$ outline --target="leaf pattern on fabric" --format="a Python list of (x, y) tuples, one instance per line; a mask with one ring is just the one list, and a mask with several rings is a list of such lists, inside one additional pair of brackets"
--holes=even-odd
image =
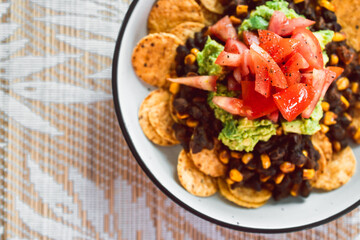
[(95, 91), (86, 89), (68, 84), (59, 83), (53, 82), (19, 82), (11, 85), (12, 90), (19, 95), (28, 99), (35, 100), (48, 103), (61, 103), (65, 104), (76, 103), (84, 103), (84, 104), (102, 101), (111, 100), (113, 95), (99, 91)]
[(9, 37), (18, 29), (19, 25), (11, 23), (0, 23), (0, 41), (2, 41)]
[(2, 16), (3, 15), (7, 12), (10, 5), (10, 3), (0, 3), (0, 19)]
[(95, 79), (111, 79), (112, 73), (112, 68), (108, 68), (102, 71), (88, 76), (88, 78)]
[(14, 120), (23, 126), (32, 130), (56, 136), (63, 135), (63, 133), (58, 130), (54, 127), (50, 125), (50, 123), (46, 121), (39, 116), (32, 112), (28, 107), (24, 105), (20, 102), (12, 97), (0, 91), (0, 111), (1, 111), (8, 115)]
[(0, 78), (11, 80), (18, 78), (26, 77), (30, 75), (44, 70), (55, 66), (61, 63), (63, 63), (71, 59), (75, 59), (80, 57), (83, 55), (58, 54), (60, 55), (48, 56), (27, 56), (14, 58), (4, 62), (0, 62), (0, 69), (4, 69), (0, 73)]
[(27, 42), (28, 44), (28, 39), (21, 39), (23, 40), (13, 41), (8, 43), (2, 44), (0, 44), (0, 50), (1, 48), (0, 55), (0, 59), (6, 58), (15, 53), (19, 50), (23, 48), (24, 47)]

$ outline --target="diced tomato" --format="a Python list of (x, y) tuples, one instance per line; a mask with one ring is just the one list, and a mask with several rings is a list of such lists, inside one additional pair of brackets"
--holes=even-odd
[(344, 68), (334, 66), (330, 66), (325, 69), (327, 69), (335, 73), (336, 74), (336, 78), (335, 76), (336, 80), (344, 71)]
[(226, 42), (225, 46), (224, 51), (231, 53), (239, 54), (243, 52), (243, 51), (248, 49), (248, 47), (243, 43), (234, 39), (228, 39)]
[(254, 52), (252, 55), (253, 61), (256, 66), (255, 71), (255, 91), (261, 94), (267, 98), (270, 97), (271, 89), (271, 81), (267, 68), (267, 63), (264, 58), (263, 58), (258, 54)]
[(315, 24), (315, 21), (312, 21), (302, 17), (300, 17), (292, 19), (288, 19), (285, 15), (285, 14), (279, 11), (275, 11), (270, 20), (269, 25), (269, 30), (272, 31), (281, 36), (287, 36), (291, 35), (293, 31), (297, 28), (305, 28)]
[(301, 83), (303, 83), (307, 84), (312, 85), (313, 75), (312, 73), (305, 73), (301, 74)]
[(218, 77), (219, 76), (195, 76), (193, 77), (173, 78), (168, 78), (169, 81), (185, 85), (204, 90), (209, 91), (216, 91), (216, 84)]
[(273, 95), (274, 100), (283, 117), (290, 122), (292, 121), (306, 109), (312, 100), (314, 96), (314, 91), (311, 86), (300, 83), (293, 85), (286, 89), (280, 92)]
[(267, 115), (267, 118), (272, 121), (272, 122), (277, 123), (279, 118), (279, 111), (277, 110)]
[(244, 103), (244, 105), (250, 109), (252, 114), (247, 118), (252, 119), (254, 119), (265, 116), (277, 110), (277, 108), (274, 101), (272, 97), (267, 98), (255, 91), (255, 82), (253, 81), (243, 81), (241, 82), (242, 90), (242, 96)]
[(213, 103), (222, 109), (234, 115), (239, 115), (245, 117), (250, 113), (251, 115), (251, 111), (250, 111), (244, 107), (243, 100), (241, 100), (237, 98), (228, 97), (220, 96), (215, 96), (212, 101)]
[(281, 68), (284, 74), (287, 81), (288, 86), (290, 86), (300, 82), (301, 80), (301, 75), (299, 70), (302, 69), (306, 69), (310, 66), (302, 56), (302, 55), (298, 53), (294, 53), (291, 57)]
[(258, 35), (256, 33), (249, 31), (244, 31), (243, 34), (243, 40), (245, 44), (249, 47), (252, 46), (250, 45), (254, 43), (258, 45), (259, 45), (260, 42), (259, 39)]
[(235, 39), (237, 38), (237, 34), (236, 30), (233, 25), (229, 17), (227, 16), (225, 16), (225, 17), (221, 19), (214, 25), (210, 27), (210, 32), (221, 40), (225, 42), (229, 39)]
[[(267, 52), (259, 46), (255, 44), (253, 44), (252, 43), (250, 52), (253, 59), (256, 58), (256, 55), (260, 55), (265, 61), (266, 64), (264, 65), (267, 69), (269, 76), (271, 80), (271, 85), (280, 88), (286, 88), (288, 85), (285, 77), (279, 66), (277, 64)], [(255, 68), (256, 69), (263, 66), (261, 66), (256, 65)]]
[(306, 60), (309, 63), (310, 67), (318, 69), (322, 69), (324, 64), (323, 59), (323, 57), (319, 41), (317, 39), (313, 33), (309, 30), (304, 28), (296, 28), (293, 33), (292, 38), (296, 39), (300, 41), (300, 43), (297, 48), (297, 52), (299, 52)]
[(324, 69), (326, 75), (325, 80), (324, 86), (322, 90), (320, 98), (321, 97), (322, 99), (325, 95), (328, 89), (332, 83), (336, 78), (336, 73), (328, 69)]
[(247, 49), (241, 53), (241, 62), (238, 67), (234, 69), (233, 75), (238, 82), (240, 82), (242, 78), (243, 78), (249, 75), (251, 71), (252, 75), (253, 74), (255, 73), (254, 64), (249, 50)]
[(228, 80), (227, 84), (229, 92), (230, 91), (239, 91), (241, 90), (241, 86), (240, 83), (237, 82), (233, 76), (229, 76), (227, 80)]
[(313, 87), (314, 91), (314, 96), (311, 102), (307, 108), (303, 111), (302, 116), (304, 118), (309, 118), (314, 110), (320, 98), (325, 82), (326, 74), (325, 70), (320, 70), (314, 69), (313, 71), (313, 75), (312, 82), (310, 85)]
[(295, 39), (283, 38), (273, 32), (265, 30), (259, 30), (260, 47), (264, 49), (273, 58), (275, 62), (279, 63), (284, 61), (288, 55), (290, 55), (295, 50), (297, 45), (301, 42)]
[(215, 62), (215, 64), (217, 64), (223, 66), (235, 67), (240, 66), (240, 65), (242, 62), (242, 55), (240, 54), (229, 53), (224, 51), (222, 51), (219, 55)]

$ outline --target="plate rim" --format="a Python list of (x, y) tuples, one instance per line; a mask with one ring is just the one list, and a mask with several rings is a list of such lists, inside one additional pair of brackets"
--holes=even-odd
[(294, 232), (316, 227), (330, 222), (337, 219), (353, 210), (360, 205), (360, 199), (352, 205), (340, 212), (322, 220), (307, 224), (295, 227), (270, 229), (262, 228), (253, 228), (236, 225), (221, 221), (204, 214), (200, 212), (183, 202), (162, 185), (146, 166), (146, 165), (138, 153), (132, 141), (129, 133), (126, 127), (122, 116), (119, 98), (118, 87), (118, 80), (117, 76), (118, 70), (118, 63), (121, 50), (121, 46), (123, 38), (125, 32), (130, 18), (135, 8), (139, 2), (139, 0), (133, 0), (128, 9), (121, 26), (116, 42), (112, 65), (112, 89), (115, 112), (122, 132), (132, 154), (142, 169), (150, 179), (164, 194), (181, 207), (195, 215), (205, 220), (218, 225), (224, 227), (234, 230), (252, 233), (268, 233), (273, 234)]

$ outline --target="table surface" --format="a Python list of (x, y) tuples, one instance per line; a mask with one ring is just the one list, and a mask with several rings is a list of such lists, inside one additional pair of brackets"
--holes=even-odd
[(1, 86), (0, 97), (1, 124), (0, 133), (0, 235), (2, 239), (147, 239), (212, 239), (216, 240), (229, 239), (360, 239), (360, 213), (358, 209), (331, 223), (312, 229), (294, 233), (273, 235), (244, 233), (223, 228), (199, 218), (181, 208), (164, 195), (144, 174), (132, 156), (119, 128), (113, 106), (111, 84), (111, 66), (114, 47), (119, 29), (130, 2), (125, 0), (0, 0), (0, 82)]

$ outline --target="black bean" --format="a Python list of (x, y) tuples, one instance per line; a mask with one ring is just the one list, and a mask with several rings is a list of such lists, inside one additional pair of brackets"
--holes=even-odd
[(345, 128), (348, 127), (351, 123), (351, 122), (348, 118), (343, 115), (340, 115), (339, 117), (338, 115), (337, 122), (338, 123), (343, 127)]
[(195, 128), (195, 129), (192, 137), (190, 143), (190, 147), (193, 153), (196, 153), (201, 152), (202, 149), (206, 148), (210, 150), (214, 147), (213, 139), (211, 137), (209, 140), (209, 138), (204, 127), (199, 125)]
[(337, 18), (334, 12), (328, 10), (324, 8), (322, 10), (322, 15), (324, 18), (326, 22), (336, 22), (337, 20)]
[(307, 159), (303, 154), (301, 151), (291, 151), (291, 153), (289, 155), (289, 161), (293, 163), (298, 166), (304, 164), (307, 160)]
[(274, 176), (277, 172), (276, 168), (273, 166), (269, 167), (271, 168), (265, 169), (259, 169), (258, 171), (259, 173), (264, 175), (267, 176)]
[(348, 145), (349, 147), (349, 143), (348, 139), (344, 138), (346, 139), (344, 139), (340, 141), (341, 147), (343, 149), (347, 147)]
[(279, 147), (269, 153), (269, 156), (272, 162), (276, 162), (279, 163), (283, 161), (284, 159), (284, 157), (286, 153), (286, 149), (282, 147)]
[(341, 25), (336, 22), (334, 23), (333, 24), (333, 29), (331, 30), (334, 30), (336, 32), (340, 32), (342, 28)]
[(184, 70), (186, 75), (187, 74), (191, 72), (192, 73), (197, 73), (198, 69), (199, 68), (195, 65), (194, 64), (190, 65), (185, 65)]
[(291, 174), (290, 176), (293, 182), (293, 183), (298, 184), (300, 184), (302, 182), (303, 178), (303, 176), (302, 169), (298, 169), (292, 173)]
[(240, 170), (239, 169), (237, 170), (241, 171), (241, 172), (243, 176), (243, 180), (245, 181), (249, 179), (255, 175), (255, 172), (245, 168), (244, 168)]
[(203, 34), (201, 32), (196, 32), (198, 33), (195, 33), (194, 39), (195, 41), (195, 45), (199, 48), (197, 49), (201, 49), (203, 48), (204, 40)]
[(255, 175), (251, 177), (251, 178), (244, 182), (244, 186), (249, 187), (256, 190), (257, 191), (261, 191), (262, 187), (261, 186), (261, 182), (260, 182), (258, 174), (255, 174)]
[(196, 48), (196, 46), (195, 42), (193, 38), (189, 38), (186, 42), (186, 47), (191, 50), (191, 49)]
[(201, 110), (197, 107), (195, 106), (191, 106), (189, 110), (190, 117), (191, 115), (194, 119), (199, 120), (202, 116), (203, 115)]
[(300, 194), (301, 196), (306, 198), (307, 197), (309, 196), (312, 189), (311, 184), (310, 185), (309, 181), (303, 181), (303, 183), (301, 185), (300, 190)]
[(189, 128), (183, 125), (175, 123), (172, 128), (174, 129), (176, 138), (180, 141), (180, 143), (184, 149), (185, 151), (189, 152), (190, 148), (189, 147), (189, 143), (191, 138), (192, 132)]
[(176, 73), (178, 77), (181, 77), (185, 75), (184, 66), (185, 65), (180, 65), (180, 64), (176, 66)]
[(181, 114), (182, 114), (186, 113), (189, 106), (189, 104), (185, 98), (177, 98), (173, 100), (173, 105), (175, 109), (175, 110)]
[(335, 140), (339, 141), (343, 140), (346, 136), (346, 130), (339, 124), (334, 124), (336, 125), (332, 125), (330, 128), (329, 134), (330, 134), (332, 138), (337, 139)]
[(179, 56), (179, 58), (184, 59), (186, 56), (187, 55), (191, 52), (190, 51), (186, 46), (181, 45), (179, 46), (178, 46), (176, 50), (177, 52), (177, 56)]
[(314, 20), (316, 20), (316, 14), (313, 8), (306, 8), (303, 13), (307, 19)]

